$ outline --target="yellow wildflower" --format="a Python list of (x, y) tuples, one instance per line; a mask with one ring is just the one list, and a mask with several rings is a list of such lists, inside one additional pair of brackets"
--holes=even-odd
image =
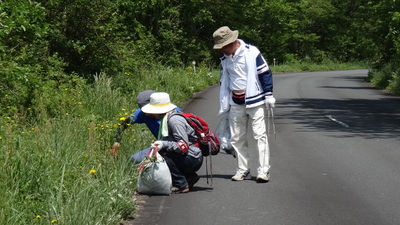
[(91, 174), (95, 174), (97, 171), (93, 169), (88, 172)]

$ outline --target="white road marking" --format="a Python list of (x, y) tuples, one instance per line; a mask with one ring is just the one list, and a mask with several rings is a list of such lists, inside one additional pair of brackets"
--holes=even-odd
[(338, 120), (334, 118), (330, 115), (325, 115), (325, 117), (326, 117), (333, 121), (334, 122), (338, 123), (339, 124), (344, 127), (349, 128), (349, 127), (350, 126), (345, 123)]

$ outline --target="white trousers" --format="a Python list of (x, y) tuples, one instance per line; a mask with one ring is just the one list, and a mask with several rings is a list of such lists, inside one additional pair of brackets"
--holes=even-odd
[[(266, 110), (265, 105), (258, 106), (253, 108), (248, 108), (244, 105), (231, 105), (229, 113), (230, 128), (232, 136), (231, 139), (231, 143), (237, 154), (238, 166), (238, 170), (243, 173), (250, 171), (249, 164), (249, 141), (255, 142), (259, 158), (259, 166), (257, 170), (258, 174), (264, 174), (268, 172), (270, 168), (269, 160), (270, 156), (266, 126), (265, 114)], [(252, 135), (247, 135), (248, 125), (251, 125)]]

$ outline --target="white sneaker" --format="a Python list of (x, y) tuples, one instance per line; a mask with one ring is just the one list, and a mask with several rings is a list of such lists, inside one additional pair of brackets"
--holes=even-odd
[(243, 173), (238, 170), (235, 175), (230, 179), (233, 181), (242, 181), (248, 178), (246, 177), (250, 175), (250, 174), (249, 170), (248, 172), (245, 172)]
[(259, 174), (258, 175), (256, 179), (257, 182), (268, 182), (270, 178), (270, 175), (268, 171), (267, 173)]

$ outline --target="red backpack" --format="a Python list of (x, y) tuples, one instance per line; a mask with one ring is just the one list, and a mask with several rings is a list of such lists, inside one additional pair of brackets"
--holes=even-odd
[(214, 132), (209, 129), (209, 126), (205, 120), (191, 113), (186, 113), (178, 112), (170, 115), (180, 115), (184, 117), (189, 124), (195, 131), (198, 138), (195, 144), (201, 149), (202, 153), (203, 156), (216, 155), (219, 153), (220, 149), (220, 143), (217, 137)]

